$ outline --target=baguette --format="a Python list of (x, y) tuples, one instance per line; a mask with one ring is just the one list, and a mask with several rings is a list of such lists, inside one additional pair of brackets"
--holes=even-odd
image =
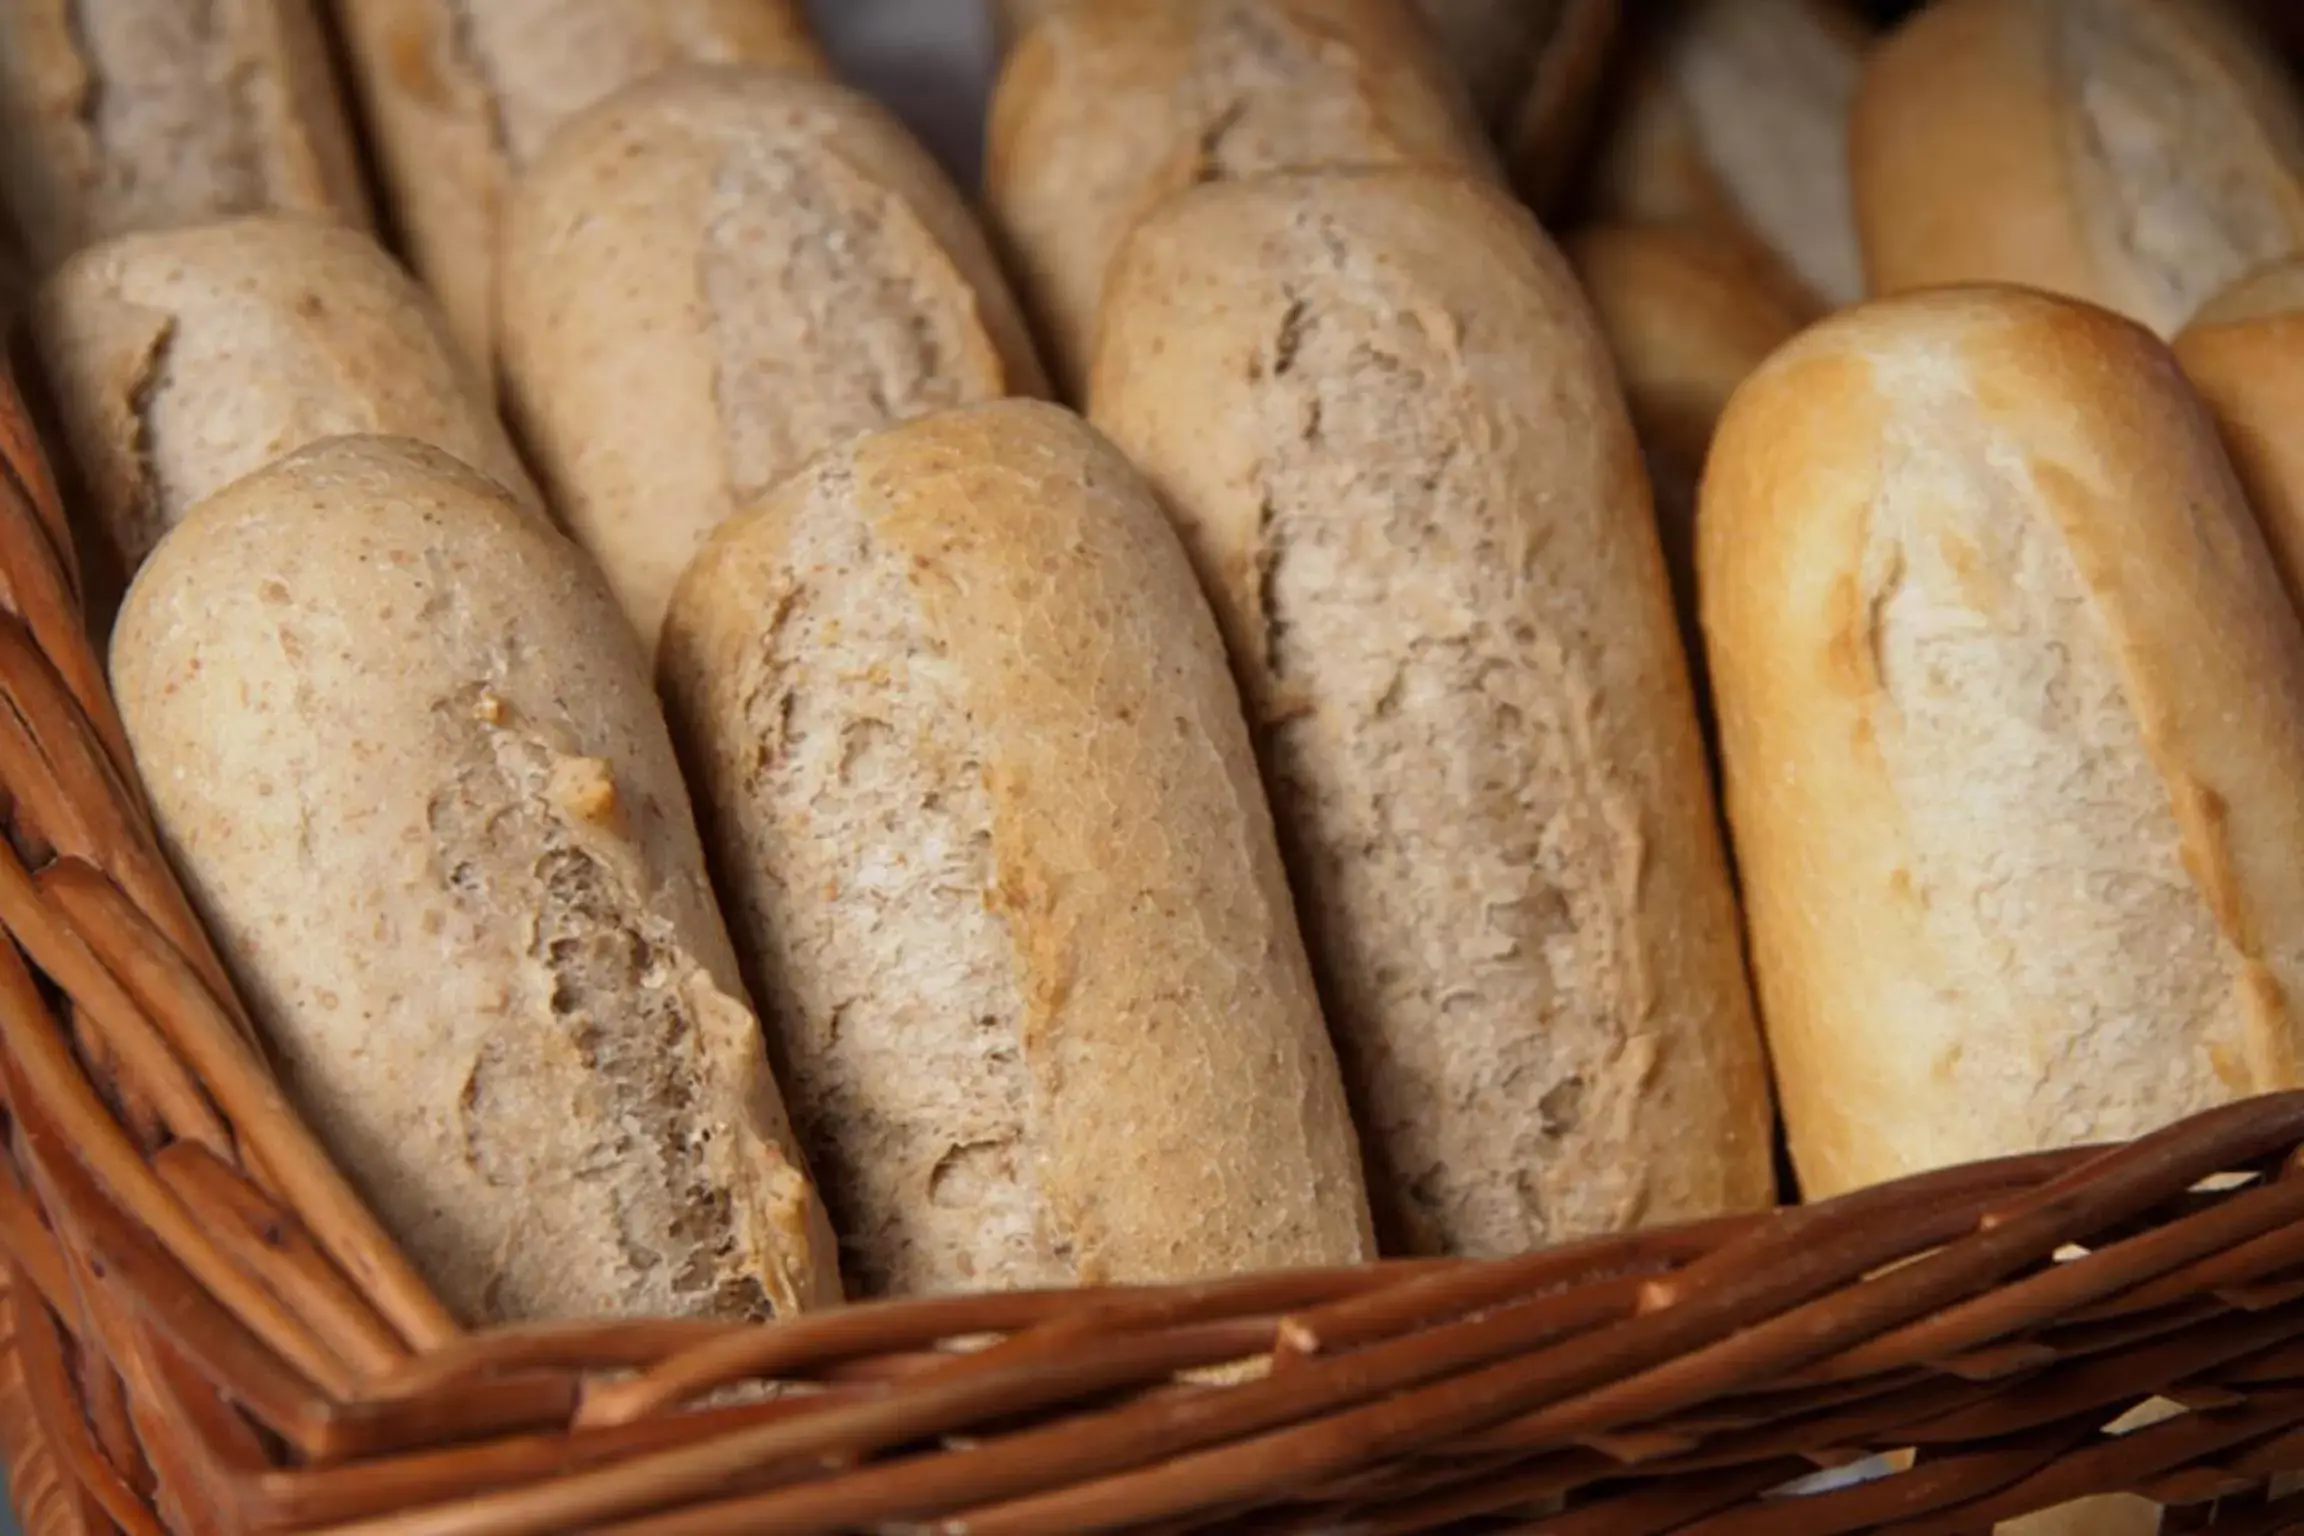
[(828, 67), (792, 0), (337, 0), (385, 174), (416, 266), (440, 300), (458, 343), (485, 374), (493, 364), (496, 254), (503, 204), (518, 177), (563, 123), (623, 88), (682, 63), (748, 63), (820, 73)]
[(948, 406), (1046, 390), (1029, 338), (982, 233), (940, 170), (892, 118), (860, 95), (829, 82), (757, 70), (690, 67), (624, 92), (570, 124), (530, 171), (508, 207), (504, 244), (503, 360), (508, 399), (554, 507), (596, 559), (651, 652), (672, 586), (704, 538), (737, 507), (840, 438)]
[(1399, 0), (1095, 0), (1054, 9), (1014, 48), (997, 82), (987, 135), (987, 198), (1062, 388), (1075, 396), (1084, 383), (1106, 265), (1131, 226), (1165, 199), (1200, 183), (1324, 165), (1415, 164), (1494, 170), (1495, 162), (1463, 90), (1436, 44)]
[(2024, 290), (1979, 288), (1880, 301), (1815, 327), (1748, 379), (1720, 423), (1699, 518), (1704, 621), (1756, 973), (1801, 1189), (1811, 1199), (1970, 1159), (2137, 1136), (2229, 1099), (2297, 1084), (2297, 1030), (2289, 1003), (2304, 987), (2304, 637), (2203, 410), (2161, 342), (2106, 311)]
[(1361, 1262), (1374, 1253), (1354, 1136), (1221, 642), (1182, 551), (1147, 489), (1111, 446), (1058, 407), (1008, 401), (932, 416), (834, 449), (716, 534), (682, 582), (667, 622), (661, 675), (709, 808), (723, 889), (790, 1069), (802, 1126), (864, 1294), (1183, 1279), (1237, 1271)]
[(1736, 249), (1779, 286), (1780, 298), (1812, 312), (1853, 303), (1865, 292), (1849, 179), (1846, 118), (1860, 81), (1870, 34), (1841, 0), (1691, 0), (1643, 37), (1622, 106), (1605, 133), (1590, 188), (1593, 211), (1610, 220), (1685, 225), (1719, 247)]
[(167, 847), (245, 992), (304, 1114), (449, 1305), (472, 1323), (627, 1315), (777, 1315), (839, 1297), (830, 1234), (797, 1158), (711, 892), (669, 737), (643, 665), (597, 576), (565, 539), (453, 458), (407, 440), (339, 437), (306, 449), (207, 500), (153, 553), (123, 606), (111, 653), (120, 706)]
[(226, 6), (180, 0), (0, 0), (0, 188), (37, 277), (80, 248), (115, 235), (268, 210), (324, 215), (365, 229), (370, 212), (312, 0), (246, 0)]
[(1881, 294), (1976, 280), (2013, 283), (2094, 301), (2172, 336), (2208, 298), (2253, 268), (2304, 245), (2304, 111), (2263, 43), (2213, 0), (1939, 0), (1884, 43), (1868, 72), (1853, 123), (1857, 205), (1870, 284)]
[(1332, 1023), (1364, 1115), (1390, 1234), (1414, 1250), (1510, 1254), (1594, 1232), (1764, 1206), (1773, 1195), (1769, 1099), (1692, 699), (1634, 437), (1600, 337), (1568, 269), (1524, 211), (1476, 179), (1400, 170), (1284, 176), (1196, 191), (1149, 216), (1116, 260), (1092, 385), (1093, 415), (1164, 493), (1223, 622), (1251, 705)]
[(402, 436), (429, 443), (490, 476), (535, 509), (542, 505), (475, 379), (454, 350), (430, 301), (410, 278), (365, 234), (311, 220), (259, 215), (207, 226), (118, 237), (70, 258), (40, 289), (31, 328), (95, 530), (122, 576), (132, 575), (162, 535), (194, 505), (229, 483), (321, 438), (362, 432)]
[(2293, 256), (2252, 273), (2209, 302), (2174, 341), (2177, 356), (2215, 418), (2221, 437), (2293, 603), (2304, 611), (2304, 434), (2298, 427), (2304, 420), (2304, 256)]

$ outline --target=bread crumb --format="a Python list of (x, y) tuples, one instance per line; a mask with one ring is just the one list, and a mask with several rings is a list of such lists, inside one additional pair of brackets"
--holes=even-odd
[(597, 826), (612, 825), (618, 818), (619, 804), (612, 768), (599, 758), (560, 758), (552, 767), (548, 791), (551, 801), (574, 820)]

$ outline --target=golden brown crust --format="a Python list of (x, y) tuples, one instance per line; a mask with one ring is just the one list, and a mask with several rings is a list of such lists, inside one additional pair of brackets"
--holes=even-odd
[(1755, 967), (1796, 1162), (1809, 1197), (2000, 1152), (2140, 1134), (2203, 1106), (2298, 1080), (2295, 999), (2304, 987), (2304, 869), (2283, 851), (2304, 833), (2304, 642), (2202, 410), (2163, 345), (2104, 311), (2019, 290), (1986, 287), (1876, 302), (1822, 324), (1779, 353), (1739, 390), (1715, 438), (1700, 519), (1704, 617)]
[(505, 281), (500, 341), (508, 402), (556, 511), (601, 564), (636, 627), (651, 648), (673, 585), (704, 538), (736, 508), (842, 437), (947, 406), (1046, 390), (1029, 337), (981, 229), (940, 169), (889, 114), (856, 92), (824, 80), (752, 69), (689, 66), (618, 95), (567, 126), (529, 171), (508, 210), (501, 250)]
[(2304, 275), (2304, 257), (2291, 257), (2250, 275), (2212, 300), (2174, 342), (2177, 357), (2207, 404), (2291, 597), (2304, 613)]
[(1096, 0), (1054, 10), (1018, 44), (1001, 72), (987, 135), (987, 197), (1062, 388), (1075, 396), (1085, 380), (1105, 267), (1130, 227), (1162, 201), (1199, 183), (1328, 165), (1417, 164), (1488, 170), (1495, 162), (1461, 85), (1429, 34), (1397, 0)]
[(2263, 46), (2210, 0), (2180, 6), (2147, 0), (1941, 0), (1884, 43), (1869, 70), (1851, 129), (1858, 213), (1871, 288), (1885, 294), (1969, 280), (2018, 283), (2093, 301), (2171, 336), (2209, 296), (2257, 265), (2304, 245), (2304, 111)]
[(272, 210), (323, 215), (366, 228), (370, 212), (311, 0), (255, 0), (233, 5), (195, 5), (173, 0), (0, 0), (0, 186), (36, 273), (43, 273), (74, 251), (118, 233), (173, 227), (238, 214)]
[(874, 1294), (1025, 1285), (1176, 1280), (1264, 1268), (1358, 1262), (1373, 1252), (1353, 1133), (1223, 648), (1183, 553), (1148, 488), (1111, 447), (1068, 412), (1011, 401), (938, 414), (836, 448), (719, 531), (684, 578), (666, 626), (662, 673), (712, 813), (716, 867), (790, 1071), (801, 1123), (865, 1290)]
[(1602, 1229), (1763, 1205), (1771, 1196), (1768, 1095), (1694, 711), (1635, 442), (1599, 335), (1567, 268), (1522, 209), (1480, 182), (1416, 170), (1283, 176), (1197, 190), (1147, 218), (1116, 260), (1092, 389), (1094, 416), (1149, 474), (1185, 532), (1262, 732), (1268, 775), (1340, 1048), (1370, 1134), (1378, 1195), (1418, 1246), (1502, 1254)]
[(820, 73), (827, 67), (793, 0), (401, 0), (338, 0), (380, 157), (415, 264), (439, 298), (461, 347), (484, 372), (493, 365), (494, 254), (502, 206), (512, 182), (562, 123), (615, 92), (680, 63), (742, 63)]

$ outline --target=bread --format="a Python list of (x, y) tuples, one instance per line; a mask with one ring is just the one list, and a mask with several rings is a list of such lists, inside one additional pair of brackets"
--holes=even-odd
[(1940, 0), (1885, 42), (1868, 72), (1852, 128), (1857, 204), (1871, 286), (1884, 294), (1965, 281), (2011, 282), (2094, 301), (2172, 336), (2208, 298), (2254, 267), (2304, 246), (2304, 112), (2265, 46), (2211, 0)]
[(1004, 50), (1010, 46), (1044, 15), (1071, 0), (988, 0), (997, 45)]
[(1869, 34), (1850, 9), (1836, 0), (1690, 0), (1640, 40), (1622, 104), (1606, 131), (1590, 187), (1593, 211), (1608, 219), (1687, 225), (1718, 246), (1738, 249), (1780, 285), (1784, 299), (1814, 311), (1845, 305), (1864, 296), (1864, 275), (1849, 187), (1847, 115), (1860, 81)]
[(1561, 7), (1560, 0), (1413, 0), (1413, 6), (1427, 21), (1468, 86), (1475, 107), (1485, 122), (1498, 122), (1510, 111), (1527, 82), (1528, 67)]
[(1518, 87), (1496, 122), (1515, 184), (1538, 212), (1548, 213), (1563, 201), (1581, 174), (1593, 124), (1622, 24), (1622, 0), (1552, 0), (1536, 8), (1547, 15), (1533, 51), (1523, 56)]
[(83, 507), (125, 575), (190, 508), (224, 486), (318, 439), (353, 433), (382, 433), (426, 441), (485, 473), (539, 511), (542, 505), (475, 380), (454, 351), (427, 296), (367, 235), (308, 219), (258, 216), (203, 226), (118, 237), (70, 258), (41, 288), (31, 328), (86, 497)]
[(2211, 300), (2175, 340), (2175, 353), (2215, 418), (2222, 439), (2292, 600), (2304, 610), (2304, 432), (2298, 429), (2304, 418), (2304, 254), (2259, 269)]
[(1373, 1253), (1354, 1137), (1222, 644), (1175, 536), (1136, 473), (1087, 426), (1052, 405), (1007, 401), (935, 415), (836, 447), (719, 531), (681, 583), (666, 626), (661, 675), (707, 805), (719, 877), (790, 1071), (801, 1124), (864, 1294), (1182, 1279), (1239, 1271), (1362, 1262)]
[(566, 539), (445, 453), (401, 439), (337, 438), (312, 446), (210, 498), (153, 553), (125, 602), (112, 647), (112, 678), (165, 843), (258, 1019), (304, 1116), (450, 1306), (471, 1323), (619, 1315), (752, 1315), (838, 1300), (831, 1236), (796, 1155), (711, 892), (682, 782), (648, 676), (597, 575)]
[(562, 123), (619, 90), (683, 62), (751, 63), (820, 73), (826, 66), (793, 0), (337, 0), (385, 174), (417, 268), (441, 299), (453, 332), (470, 357), (485, 370), (492, 360), (495, 256), (502, 206), (513, 183)]
[(2304, 749), (2304, 639), (2203, 410), (2162, 343), (2106, 311), (2022, 290), (1959, 289), (1877, 302), (1813, 328), (1745, 382), (1715, 436), (1699, 520), (1704, 616), (1752, 954), (1795, 1163), (1809, 1198), (1971, 1159), (2146, 1133), (2204, 1107), (2299, 1082), (2294, 999), (2304, 991)]
[(1486, 1255), (1519, 1252), (1592, 1232), (1762, 1206), (1772, 1198), (1770, 1103), (1695, 715), (1636, 444), (1598, 332), (1566, 266), (1522, 208), (1474, 179), (1394, 169), (1288, 176), (1199, 190), (1150, 215), (1116, 259), (1091, 392), (1093, 417), (1147, 473), (1179, 522), (1242, 675), (1329, 1014), (1373, 1149), (1379, 1203), (1406, 1247)]
[(832, 83), (760, 70), (694, 68), (666, 73), (603, 104), (570, 125), (528, 173), (506, 212), (502, 349), (508, 398), (556, 510), (600, 562), (634, 626), (652, 650), (669, 591), (699, 544), (738, 506), (838, 439), (942, 407), (1046, 390), (1030, 341), (986, 241), (958, 192), (896, 121), (862, 96)]
[(1204, 182), (1327, 165), (1412, 164), (1493, 169), (1493, 156), (1449, 63), (1400, 0), (1095, 0), (1054, 10), (1016, 46), (1000, 74), (987, 131), (987, 198), (1061, 387), (1074, 396), (1084, 383), (1106, 264), (1133, 223), (1170, 196)]
[(163, 228), (267, 209), (325, 215), (365, 228), (370, 214), (312, 0), (242, 0), (228, 6), (176, 0), (0, 0), (0, 188), (37, 276), (84, 246), (124, 232)]
[(1650, 472), (1667, 561), (1684, 615), (1694, 615), (1694, 526), (1696, 491), (1714, 426), (1732, 393), (1747, 375), (1800, 328), (1800, 317), (1738, 258), (1683, 227), (1603, 223), (1576, 231), (1563, 244), (1609, 345)]

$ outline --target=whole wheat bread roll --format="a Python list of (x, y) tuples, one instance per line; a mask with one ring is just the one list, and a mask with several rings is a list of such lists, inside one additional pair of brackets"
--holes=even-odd
[(1175, 535), (1135, 471), (1092, 430), (1055, 406), (1009, 401), (936, 415), (835, 448), (717, 533), (682, 582), (666, 627), (661, 673), (706, 804), (718, 874), (788, 1067), (802, 1129), (862, 1291), (877, 1294), (1080, 1283), (1173, 1281), (1234, 1271), (1360, 1262), (1374, 1251), (1353, 1132), (1222, 644)]
[(683, 63), (748, 63), (820, 73), (827, 67), (793, 0), (383, 0), (337, 0), (384, 172), (416, 267), (440, 299), (456, 338), (477, 366), (492, 367), (496, 252), (504, 203), (518, 177), (563, 123), (620, 90)]
[(556, 510), (600, 562), (634, 626), (652, 649), (671, 588), (702, 540), (740, 505), (840, 438), (949, 406), (1046, 390), (1029, 338), (988, 245), (958, 192), (896, 121), (861, 95), (833, 83), (762, 70), (693, 68), (670, 72), (607, 101), (570, 125), (531, 169), (506, 212), (501, 345), (509, 400)]
[(1087, 0), (1053, 10), (1019, 42), (1000, 73), (987, 132), (987, 197), (1061, 386), (1075, 394), (1084, 383), (1107, 263), (1131, 226), (1165, 200), (1200, 183), (1329, 165), (1419, 164), (1491, 170), (1495, 163), (1460, 82), (1430, 35), (1399, 0)]
[(248, 999), (301, 1110), (449, 1305), (472, 1322), (621, 1315), (782, 1313), (839, 1298), (830, 1233), (797, 1157), (713, 897), (668, 734), (642, 661), (595, 571), (563, 536), (447, 454), (406, 440), (338, 437), (237, 482), (202, 505), (154, 551), (125, 602), (112, 646), (112, 678), (166, 845)]
[(1691, 694), (1636, 443), (1598, 331), (1568, 269), (1525, 212), (1479, 181), (1410, 170), (1289, 176), (1198, 190), (1151, 215), (1116, 260), (1092, 386), (1093, 415), (1163, 492), (1216, 606), (1247, 693), (1333, 1027), (1372, 1140), (1379, 1200), (1416, 1249), (1516, 1253), (1585, 1233), (1766, 1205), (1772, 1194), (1769, 1099)]
[(2304, 991), (2304, 638), (2204, 411), (2163, 344), (2106, 311), (2026, 291), (1985, 287), (1873, 303), (1809, 331), (1745, 382), (1716, 434), (1699, 520), (1704, 619), (1756, 974), (1802, 1190), (1813, 1198), (1965, 1160), (2144, 1133), (2217, 1103), (2299, 1081), (2294, 999)]
[(2293, 602), (2304, 610), (2304, 256), (2293, 256), (2250, 274), (2206, 304), (2174, 342), (2175, 353), (2215, 418), (2222, 439)]
[(476, 380), (453, 348), (428, 296), (366, 234), (306, 219), (260, 216), (191, 228), (118, 237), (73, 256), (44, 283), (32, 313), (32, 332), (87, 499), (86, 512), (123, 575), (131, 575), (156, 542), (197, 503), (229, 483), (321, 438), (369, 432), (422, 440), (475, 467), (540, 510), (540, 501)]
[(241, 0), (225, 5), (181, 0), (0, 0), (0, 188), (36, 273), (43, 273), (74, 251), (113, 235), (268, 210), (323, 214), (365, 228), (370, 216), (345, 113), (338, 97), (312, 0)]
[(1868, 71), (1852, 129), (1857, 206), (1870, 284), (1880, 294), (1975, 280), (2014, 283), (2090, 300), (2173, 335), (2208, 298), (2255, 267), (2304, 245), (2304, 110), (2266, 45), (2215, 0), (1939, 0), (1883, 43)]
[(1780, 285), (1780, 298), (1813, 311), (1855, 302), (1866, 290), (1849, 184), (1847, 116), (1862, 77), (1869, 32), (1844, 0), (1689, 0), (1648, 28), (1635, 46), (1635, 65), (1616, 113), (1605, 128), (1590, 187), (1594, 211), (1609, 219), (1685, 225), (1719, 248), (1738, 250)]

